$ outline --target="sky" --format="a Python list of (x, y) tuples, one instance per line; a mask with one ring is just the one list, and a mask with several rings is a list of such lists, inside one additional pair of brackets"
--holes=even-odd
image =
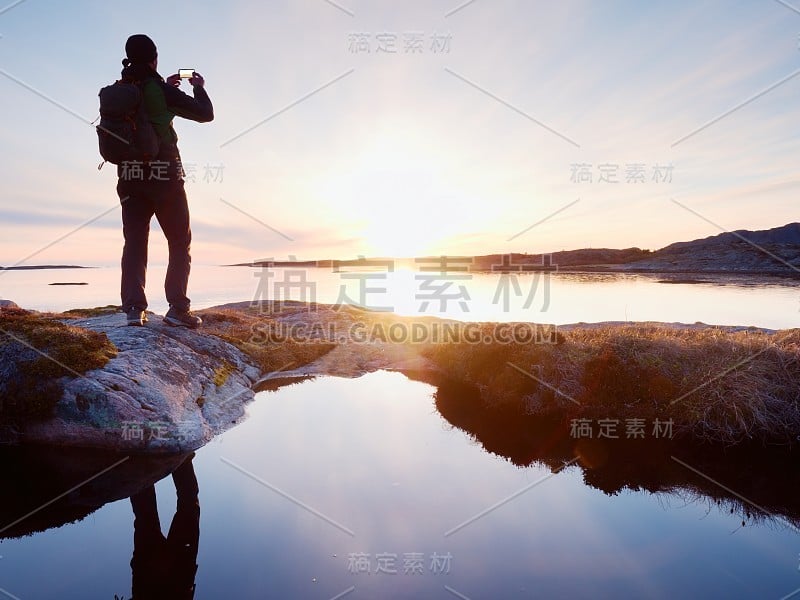
[[(182, 155), (191, 175), (186, 184), (192, 218), (194, 263), (222, 264), (267, 258), (298, 259), (539, 252), (590, 247), (658, 249), (668, 244), (737, 229), (765, 229), (797, 221), (800, 151), (800, 0), (634, 2), (630, 1), (438, 0), (294, 0), (257, 2), (70, 2), (11, 0), (0, 8), (0, 95), (4, 103), (0, 134), (0, 265), (60, 263), (112, 266), (120, 260), (122, 237), (115, 168), (101, 163), (92, 121), (98, 116), (98, 90), (118, 77), (127, 36), (145, 32), (157, 43), (161, 75), (192, 67), (204, 76), (216, 119), (207, 125), (176, 119)], [(154, 219), (150, 262), (165, 262), (166, 244)]]

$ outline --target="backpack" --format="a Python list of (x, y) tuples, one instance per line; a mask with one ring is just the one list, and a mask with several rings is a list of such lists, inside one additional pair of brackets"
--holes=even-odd
[(99, 152), (105, 161), (118, 165), (128, 162), (138, 161), (147, 162), (157, 157), (159, 150), (159, 141), (156, 132), (148, 118), (143, 99), (142, 83), (121, 79), (110, 85), (103, 87), (98, 94), (100, 102), (100, 121), (96, 128), (98, 136)]

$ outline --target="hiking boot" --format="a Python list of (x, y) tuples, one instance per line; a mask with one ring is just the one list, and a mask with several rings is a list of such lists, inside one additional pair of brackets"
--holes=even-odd
[(132, 326), (143, 326), (148, 320), (145, 311), (140, 310), (136, 308), (132, 308), (127, 311), (127, 325)]
[(164, 322), (171, 326), (179, 327), (198, 328), (202, 323), (202, 319), (199, 317), (194, 315), (188, 310), (182, 311), (175, 308), (171, 307), (166, 314), (164, 318)]

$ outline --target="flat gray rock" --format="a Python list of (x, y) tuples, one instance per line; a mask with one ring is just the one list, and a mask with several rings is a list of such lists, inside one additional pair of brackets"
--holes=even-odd
[(51, 419), (30, 424), (18, 434), (17, 442), (95, 448), (131, 453), (183, 453), (200, 447), (245, 417), (245, 405), (255, 397), (251, 386), (261, 373), (244, 354), (232, 345), (203, 331), (169, 327), (156, 315), (149, 315), (150, 321), (143, 327), (127, 327), (123, 313), (68, 320), (70, 324), (106, 334), (120, 352), (101, 369), (89, 371), (82, 377), (64, 378), (64, 392)]

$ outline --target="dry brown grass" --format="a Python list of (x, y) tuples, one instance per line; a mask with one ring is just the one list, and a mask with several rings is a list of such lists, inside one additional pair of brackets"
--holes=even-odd
[[(644, 324), (570, 329), (561, 344), (471, 345), (461, 344), (429, 346), (424, 353), (449, 375), (479, 386), (485, 402), (490, 404), (519, 403), (532, 413), (562, 412), (572, 417), (673, 419), (675, 434), (729, 444), (754, 439), (787, 444), (796, 443), (800, 427), (800, 330), (794, 329), (771, 334), (757, 330), (730, 332), (720, 328), (678, 328)], [(529, 373), (523, 374), (511, 365)]]
[(204, 319), (203, 331), (219, 337), (235, 346), (254, 360), (263, 373), (272, 373), (290, 369), (294, 369), (312, 362), (335, 347), (334, 343), (323, 341), (316, 343), (299, 343), (287, 340), (281, 341), (272, 341), (262, 332), (274, 323), (278, 314), (284, 315), (291, 314), (292, 309), (280, 310), (273, 313), (259, 311), (255, 309), (206, 309), (197, 313)]

